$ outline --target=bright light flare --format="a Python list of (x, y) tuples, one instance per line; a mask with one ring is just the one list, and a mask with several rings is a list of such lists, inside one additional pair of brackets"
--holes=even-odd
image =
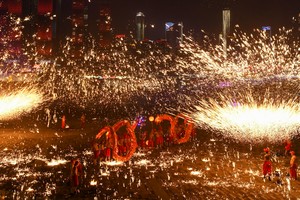
[(261, 141), (276, 142), (282, 141), (295, 135), (300, 125), (300, 109), (298, 104), (291, 100), (289, 101), (275, 102), (271, 100), (265, 100), (261, 105), (254, 101), (233, 104), (231, 101), (223, 101), (219, 102), (211, 98), (209, 101), (200, 101), (200, 105), (196, 106), (195, 105), (196, 111), (191, 114), (191, 117), (200, 125), (221, 133), (223, 136), (235, 139), (240, 141), (257, 142)]
[(20, 90), (12, 92), (4, 91), (0, 94), (0, 120), (8, 120), (19, 117), (21, 115), (25, 113), (28, 113), (39, 106), (45, 100), (42, 93), (35, 89), (34, 89), (25, 88)]

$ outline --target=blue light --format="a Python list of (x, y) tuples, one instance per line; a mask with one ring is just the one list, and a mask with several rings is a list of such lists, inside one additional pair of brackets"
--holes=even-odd
[(263, 26), (262, 29), (264, 31), (270, 31), (271, 30), (271, 26)]

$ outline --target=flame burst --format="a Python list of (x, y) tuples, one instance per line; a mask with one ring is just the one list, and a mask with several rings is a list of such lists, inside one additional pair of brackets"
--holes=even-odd
[(25, 113), (28, 113), (42, 104), (44, 100), (43, 96), (37, 89), (31, 88), (24, 88), (17, 91), (11, 92), (6, 91), (2, 91), (2, 93), (0, 96), (0, 120), (8, 120), (16, 118), (20, 116)]

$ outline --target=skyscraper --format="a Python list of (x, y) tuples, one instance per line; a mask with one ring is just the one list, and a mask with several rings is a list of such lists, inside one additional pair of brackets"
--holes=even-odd
[(136, 38), (139, 42), (140, 41), (144, 40), (145, 22), (145, 16), (142, 12), (138, 12), (136, 16)]
[(112, 36), (111, 19), (111, 11), (108, 0), (101, 0), (100, 3), (99, 12), (100, 10), (100, 17), (98, 26), (99, 28), (100, 45), (101, 47), (105, 47), (109, 46), (112, 40)]
[(78, 57), (82, 56), (82, 48), (84, 44), (84, 37), (86, 37), (85, 32), (85, 27), (87, 22), (84, 18), (85, 10), (87, 6), (85, 2), (85, 0), (73, 0), (71, 8), (71, 17), (70, 15), (71, 22), (71, 26), (72, 28), (70, 40), (71, 56), (74, 57)]
[[(0, 31), (0, 43), (1, 51), (6, 51), (10, 57), (10, 60), (13, 60), (17, 58), (22, 52), (22, 31), (21, 27), (22, 25), (19, 20), (16, 19), (22, 17), (22, 2), (17, 0), (4, 0), (6, 1), (1, 1), (0, 8), (0, 26), (1, 24)], [(7, 13), (11, 13), (11, 16), (8, 16)]]
[(231, 19), (230, 10), (228, 9), (224, 9), (222, 12), (223, 24), (222, 22), (223, 26), (223, 37), (227, 37), (230, 33), (230, 29)]
[[(40, 55), (46, 56), (51, 55), (52, 47), (52, 22), (53, 4), (52, 0), (5, 0), (1, 2), (1, 10), (2, 10), (0, 18), (6, 21), (2, 26), (3, 31), (0, 32), (7, 33), (0, 38), (6, 38), (7, 41), (10, 41), (6, 48), (9, 51), (15, 52), (17, 54), (22, 55), (20, 51), (26, 50), (27, 54), (31, 54), (35, 51)], [(32, 48), (33, 41), (36, 44), (35, 49)], [(20, 26), (20, 28), (14, 29), (15, 26)]]
[(222, 22), (223, 26), (222, 35), (223, 47), (225, 55), (227, 55), (227, 38), (230, 33), (230, 25), (231, 21), (230, 16), (230, 10), (228, 9), (224, 9), (222, 12), (222, 20), (223, 18)]
[[(36, 28), (36, 37), (37, 53), (46, 56), (52, 55), (52, 48), (53, 43), (52, 41), (53, 37), (52, 32), (53, 34), (53, 27), (52, 23), (53, 23), (52, 19), (53, 13), (53, 1), (51, 0), (39, 0), (37, 5), (37, 9), (34, 9), (34, 13), (28, 13), (35, 17), (35, 13), (36, 15), (36, 24), (34, 25)], [(34, 8), (36, 8), (35, 5)]]
[(165, 25), (165, 35), (167, 43), (173, 47), (177, 47), (179, 45), (179, 41), (183, 40), (182, 39), (183, 29), (183, 24), (182, 22), (178, 23), (170, 22), (166, 22)]

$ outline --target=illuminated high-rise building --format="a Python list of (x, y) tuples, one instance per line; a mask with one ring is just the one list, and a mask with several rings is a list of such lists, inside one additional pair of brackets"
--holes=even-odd
[[(4, 30), (0, 32), (6, 34), (0, 37), (2, 38), (6, 38), (7, 41), (10, 41), (5, 48), (13, 54), (21, 55), (21, 51), (26, 50), (27, 54), (35, 51), (41, 55), (47, 56), (51, 55), (52, 49), (52, 24), (53, 4), (52, 0), (7, 0), (5, 1), (1, 1), (1, 12), (0, 21), (5, 24), (2, 25), (3, 29)], [(31, 44), (35, 41), (35, 48), (33, 49)], [(20, 28), (15, 29), (16, 26), (20, 26)], [(8, 17), (11, 15), (13, 17)]]
[(60, 47), (62, 43), (64, 43), (67, 36), (71, 36), (72, 32), (71, 19), (72, 9), (71, 11), (72, 4), (72, 0), (53, 0), (53, 34), (54, 52), (59, 52)]
[(141, 41), (144, 40), (145, 23), (145, 16), (142, 12), (138, 12), (136, 16), (136, 37), (137, 41)]
[(183, 33), (183, 23), (181, 22), (177, 23), (171, 22), (166, 22), (165, 25), (165, 36), (167, 43), (173, 47), (177, 47), (178, 46), (180, 41), (182, 41)]
[(99, 39), (100, 45), (101, 47), (105, 47), (109, 46), (112, 40), (112, 36), (111, 19), (111, 11), (108, 0), (102, 0), (98, 2), (100, 2), (99, 13), (99, 21), (98, 25), (99, 29)]
[[(0, 14), (1, 12), (0, 21), (1, 28), (0, 35), (0, 43), (1, 51), (6, 51), (10, 55), (11, 59), (14, 59), (19, 56), (22, 52), (22, 34), (21, 29), (22, 25), (19, 20), (16, 19), (23, 17), (22, 16), (22, 1), (14, 0), (4, 0), (6, 1), (1, 1), (0, 8)], [(10, 13), (12, 17), (11, 17), (6, 13)]]
[(222, 33), (223, 31), (223, 37), (227, 37), (230, 33), (231, 18), (230, 11), (229, 9), (224, 9), (222, 12), (222, 17), (223, 21), (222, 19), (223, 28)]
[(222, 26), (222, 35), (223, 47), (225, 55), (227, 54), (227, 39), (230, 33), (230, 29), (231, 19), (230, 10), (228, 9), (224, 9), (222, 12), (222, 20), (223, 18), (222, 23), (223, 21)]
[(95, 39), (97, 44), (101, 47), (106, 47), (110, 45), (111, 43), (112, 38), (111, 17), (111, 12), (110, 5), (108, 1), (109, 0), (96, 0), (98, 1), (93, 0), (95, 1), (90, 1), (87, 3), (87, 7), (86, 7), (84, 17), (86, 21), (85, 28), (86, 26), (86, 34), (91, 36)]
[(84, 39), (83, 41), (84, 36), (85, 24), (84, 16), (86, 4), (85, 5), (85, 0), (73, 0), (72, 4), (71, 11), (72, 12), (70, 17), (71, 19), (72, 33), (71, 31), (70, 44), (72, 49), (71, 56), (75, 57), (79, 57), (82, 56), (82, 50)]
[(37, 13), (36, 26), (36, 38), (37, 52), (41, 55), (47, 56), (52, 55), (53, 40), (53, 1), (51, 0), (39, 0), (37, 6)]

